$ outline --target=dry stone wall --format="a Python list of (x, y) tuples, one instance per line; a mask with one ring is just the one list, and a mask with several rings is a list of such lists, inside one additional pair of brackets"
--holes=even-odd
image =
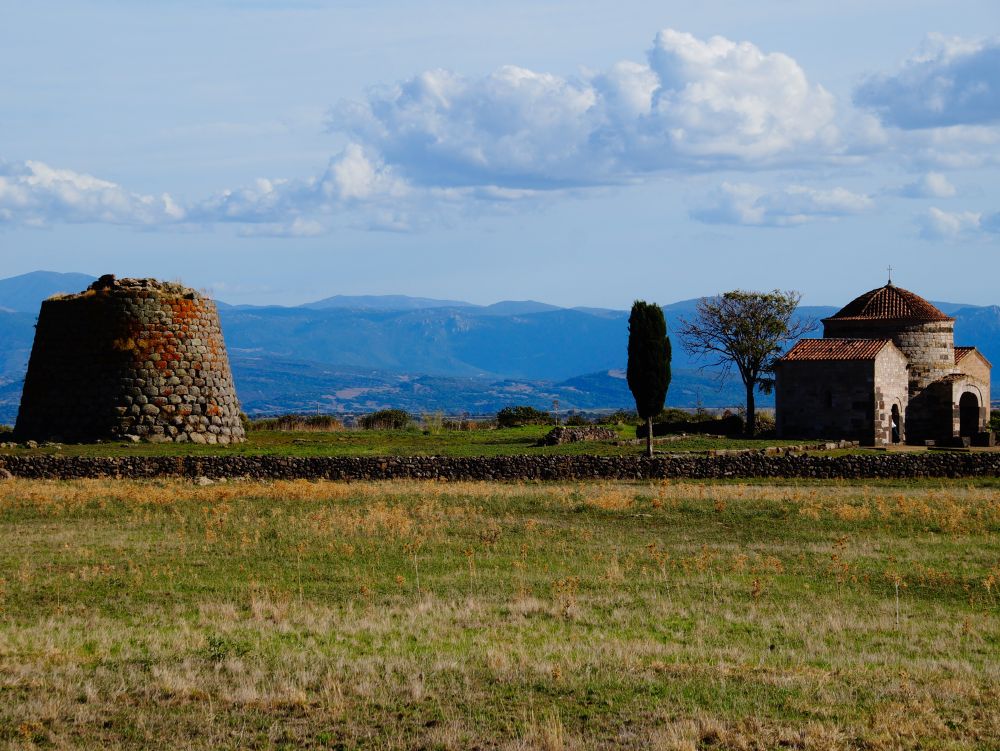
[(936, 451), (914, 454), (876, 453), (837, 456), (795, 455), (774, 456), (752, 453), (709, 457), (666, 454), (655, 458), (581, 455), (563, 456), (426, 457), (312, 457), (234, 456), (125, 457), (0, 456), (0, 469), (22, 478), (49, 479), (102, 478), (141, 479), (163, 477), (200, 478), (242, 478), (258, 480), (298, 479), (347, 481), (362, 480), (532, 481), (601, 480), (772, 478), (861, 479), (965, 478), (1000, 477), (1000, 452), (962, 452)]
[(105, 275), (81, 294), (54, 297), (42, 303), (15, 430), (18, 439), (77, 441), (120, 439), (228, 444), (245, 440), (238, 403), (215, 304), (195, 291), (176, 284), (147, 279), (120, 279)]

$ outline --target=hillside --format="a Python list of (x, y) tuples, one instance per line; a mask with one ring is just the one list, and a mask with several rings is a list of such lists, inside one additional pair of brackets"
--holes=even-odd
[(0, 280), (0, 307), (11, 311), (22, 312), (37, 315), (39, 305), (42, 300), (59, 293), (77, 292), (87, 287), (96, 277), (84, 274), (36, 271)]
[(505, 316), (483, 315), (460, 308), (443, 308), (395, 311), (336, 309), (319, 310), (300, 308), (221, 308), (220, 315), (229, 347), (235, 351), (267, 353), (285, 358), (304, 359), (335, 365), (424, 374), (473, 377), (496, 376), (552, 380), (559, 380), (587, 372), (622, 367), (624, 318), (601, 318), (571, 310)]

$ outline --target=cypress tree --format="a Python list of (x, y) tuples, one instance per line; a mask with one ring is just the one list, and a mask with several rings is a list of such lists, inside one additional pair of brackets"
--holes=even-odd
[(647, 456), (652, 456), (652, 441), (653, 435), (652, 420), (663, 408), (671, 377), (670, 367), (671, 347), (662, 310), (659, 305), (640, 301), (634, 301), (629, 320), (627, 382), (635, 400), (638, 414), (647, 424)]

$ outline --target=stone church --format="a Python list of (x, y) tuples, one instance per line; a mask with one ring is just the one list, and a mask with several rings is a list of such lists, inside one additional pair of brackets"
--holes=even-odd
[(776, 423), (779, 437), (849, 438), (865, 445), (953, 443), (967, 437), (973, 445), (988, 439), (991, 363), (974, 347), (954, 346), (954, 320), (922, 297), (889, 283), (862, 295), (823, 322), (823, 339), (801, 339), (776, 365)]

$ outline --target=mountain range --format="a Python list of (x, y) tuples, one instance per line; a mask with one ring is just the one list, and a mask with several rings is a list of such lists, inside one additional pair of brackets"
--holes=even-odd
[[(416, 412), (489, 414), (513, 403), (551, 409), (557, 399), (560, 411), (626, 408), (634, 406), (624, 378), (628, 311), (593, 308), (565, 308), (534, 301), (505, 301), (486, 306), (460, 301), (396, 296), (336, 296), (294, 307), (219, 304), (220, 317), (241, 402), (250, 415), (295, 411), (359, 413), (394, 406)], [(34, 272), (0, 281), (0, 423), (14, 422), (39, 304), (52, 293), (82, 290), (95, 278), (84, 274)], [(720, 383), (718, 372), (700, 368), (674, 341), (670, 406), (733, 406), (742, 403), (742, 386), (736, 377)], [(956, 342), (977, 345), (992, 362), (1000, 362), (1000, 307), (934, 303), (956, 319)], [(676, 331), (681, 318), (692, 316), (697, 299), (663, 305), (669, 331)], [(797, 313), (817, 320), (836, 311), (837, 307), (803, 306)]]

